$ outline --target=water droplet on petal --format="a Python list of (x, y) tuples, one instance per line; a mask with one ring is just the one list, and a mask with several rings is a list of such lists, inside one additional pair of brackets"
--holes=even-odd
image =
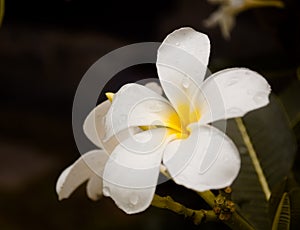
[(234, 107), (230, 108), (226, 111), (231, 115), (235, 115), (239, 116), (243, 114), (243, 112), (240, 108)]
[(226, 163), (230, 161), (230, 158), (226, 156), (226, 157), (223, 158), (223, 162)]
[(129, 199), (130, 204), (134, 206), (135, 205), (138, 203), (139, 199), (139, 197), (137, 195), (133, 194)]
[(248, 91), (247, 89), (247, 94), (250, 95), (254, 95), (255, 93), (255, 91), (250, 89)]
[(176, 42), (175, 46), (176, 44), (176, 46), (180, 46), (180, 42)]
[(121, 124), (122, 124), (127, 121), (127, 116), (125, 114), (121, 114), (123, 115), (120, 115), (118, 123), (119, 122)]
[(236, 84), (237, 82), (238, 84), (238, 77), (234, 77), (230, 79), (229, 79), (227, 83), (225, 84), (228, 86), (232, 86)]
[(258, 93), (253, 97), (254, 102), (258, 104), (264, 101), (264, 100), (266, 96), (266, 94), (262, 92)]
[(189, 79), (185, 78), (182, 80), (182, 85), (185, 89), (189, 88), (190, 84), (190, 83)]
[(135, 140), (140, 143), (145, 143), (151, 140), (152, 136), (150, 132), (149, 131), (145, 131), (143, 132), (138, 134), (134, 136)]
[(104, 187), (103, 190), (103, 195), (106, 196), (110, 196), (110, 191), (108, 187)]
[(249, 71), (245, 71), (245, 75), (250, 75), (252, 73)]
[(163, 108), (163, 105), (159, 102), (155, 102), (153, 103), (149, 106), (149, 110), (152, 112), (158, 113), (156, 112), (161, 112)]

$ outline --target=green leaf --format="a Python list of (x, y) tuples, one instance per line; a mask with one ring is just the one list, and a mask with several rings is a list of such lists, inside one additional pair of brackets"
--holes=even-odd
[(284, 193), (279, 204), (276, 212), (275, 217), (273, 221), (272, 230), (279, 230), (277, 229), (284, 230), (288, 230), (290, 229), (291, 215), (290, 199), (289, 198), (288, 193)]
[(291, 228), (292, 230), (296, 230), (300, 229), (300, 187), (292, 189), (292, 190), (288, 193), (291, 205)]
[(294, 130), (298, 138), (299, 140), (300, 138), (300, 99), (299, 101), (300, 95), (300, 82), (299, 80), (295, 80), (279, 95), (280, 99), (286, 110), (290, 123)]
[(294, 175), (293, 173), (289, 173), (291, 174), (282, 181), (279, 181), (276, 186), (272, 189), (272, 192), (271, 197), (269, 201), (269, 212), (271, 220), (273, 220), (275, 216), (277, 209), (278, 206), (281, 200), (284, 193), (286, 192), (290, 194), (290, 192), (294, 189), (299, 188), (299, 185), (295, 179)]
[(232, 198), (238, 206), (238, 211), (257, 229), (271, 229), (271, 223), (268, 212), (268, 201), (272, 190), (278, 182), (283, 180), (289, 173), (293, 163), (296, 149), (295, 139), (286, 116), (281, 105), (276, 97), (272, 95), (270, 99), (270, 104), (262, 109), (256, 110), (250, 113), (241, 119), (229, 120), (227, 128), (227, 133), (233, 140), (240, 151), (242, 163), (240, 172), (238, 177), (232, 186), (233, 190)]
[(300, 187), (296, 180), (295, 179), (292, 173), (290, 175), (281, 182), (277, 184), (275, 188), (272, 191), (272, 195), (269, 203), (269, 207), (271, 219), (275, 219), (275, 215), (278, 210), (279, 208), (280, 210), (280, 203), (282, 199), (283, 193), (287, 193), (288, 196), (290, 201), (290, 229), (300, 229)]

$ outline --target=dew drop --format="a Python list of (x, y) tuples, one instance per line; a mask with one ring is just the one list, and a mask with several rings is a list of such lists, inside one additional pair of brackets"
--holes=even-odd
[(223, 161), (226, 165), (227, 162), (229, 162), (230, 158), (228, 157), (224, 157)]
[(247, 89), (247, 94), (250, 95), (254, 95), (255, 93), (255, 91), (250, 89), (248, 91)]
[(134, 206), (135, 204), (136, 206), (139, 200), (139, 197), (137, 195), (133, 194), (129, 199), (130, 204)]
[(176, 44), (176, 46), (180, 46), (180, 42), (176, 42), (175, 46)]
[(143, 132), (138, 134), (134, 136), (135, 140), (136, 141), (140, 143), (145, 143), (151, 140), (152, 136), (150, 132), (149, 131), (147, 132)]
[(104, 187), (103, 190), (103, 195), (106, 196), (110, 196), (110, 191), (108, 187)]
[(226, 111), (230, 114), (233, 115), (239, 115), (243, 114), (243, 112), (240, 108), (234, 107), (230, 108)]
[(259, 93), (257, 93), (253, 98), (254, 102), (258, 104), (264, 101), (264, 99), (266, 95), (265, 93), (261, 92)]
[(163, 108), (163, 105), (161, 103), (157, 102), (154, 102), (156, 103), (152, 103), (149, 107), (149, 110), (152, 112), (158, 113), (156, 112), (161, 112)]
[(128, 117), (124, 114), (122, 114), (119, 119), (119, 123), (122, 124), (125, 122), (126, 122), (127, 118)]
[(182, 85), (185, 89), (189, 88), (190, 84), (189, 80), (185, 78), (185, 79), (182, 80)]
[(236, 84), (237, 82), (238, 84), (238, 79), (239, 78), (235, 77), (230, 79), (229, 80), (226, 85), (228, 86), (232, 86)]

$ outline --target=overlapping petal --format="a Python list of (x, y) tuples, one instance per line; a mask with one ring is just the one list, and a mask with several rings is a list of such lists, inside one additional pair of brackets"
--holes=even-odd
[(163, 90), (160, 85), (161, 84), (156, 83), (158, 82), (153, 81), (151, 82), (149, 82), (145, 84), (145, 88), (146, 87), (160, 95), (163, 95)]
[[(166, 95), (178, 113), (182, 120), (186, 120), (189, 116), (189, 110), (194, 110), (197, 108), (183, 108), (182, 105), (191, 105), (191, 99), (198, 90), (200, 85), (201, 85), (206, 73), (210, 49), (210, 43), (208, 37), (204, 34), (198, 32), (190, 28), (182, 28), (175, 31), (168, 35), (161, 45), (158, 50), (157, 63), (157, 69), (160, 81)], [(189, 119), (185, 123), (185, 124), (189, 123)]]
[(88, 181), (87, 188), (87, 194), (92, 200), (96, 200), (100, 198), (102, 194), (102, 175), (104, 167), (109, 157), (107, 153), (103, 150), (94, 150), (87, 153), (82, 156), (74, 163), (62, 172), (57, 182), (56, 187), (56, 191), (58, 195), (60, 200), (68, 198), (76, 188), (86, 181)]
[(84, 122), (83, 126), (83, 130), (86, 136), (97, 146), (101, 148), (105, 148), (104, 147), (102, 140), (105, 132), (103, 119), (105, 116), (111, 105), (110, 101), (106, 100), (99, 105), (90, 112)]
[(201, 93), (193, 99), (194, 103), (198, 103), (201, 108), (201, 115), (200, 124), (206, 124), (217, 120), (243, 116), (248, 112), (263, 107), (269, 103), (269, 95), (271, 90), (269, 85), (265, 79), (260, 74), (245, 68), (233, 68), (217, 72), (208, 78), (201, 87)]
[(183, 185), (188, 188), (199, 191), (223, 188), (231, 184), (238, 174), (240, 167), (240, 160), (239, 153), (234, 144), (223, 132), (211, 126), (194, 124), (190, 126), (191, 130), (190, 136), (186, 139), (180, 140), (176, 140), (168, 144), (165, 150), (163, 162), (176, 183)]
[(84, 122), (83, 127), (84, 132), (89, 139), (97, 146), (100, 148), (104, 149), (107, 153), (111, 153), (116, 146), (121, 142), (126, 139), (131, 135), (137, 133), (141, 131), (139, 128), (133, 128), (131, 127), (118, 132), (114, 134), (114, 135), (107, 139), (105, 135), (105, 117), (108, 111), (111, 106), (111, 102), (108, 100), (106, 100), (91, 111), (87, 117)]
[(110, 108), (105, 118), (105, 140), (110, 138), (117, 133), (130, 127), (149, 126), (155, 125), (169, 127), (177, 130), (181, 129), (180, 121), (174, 109), (167, 100), (160, 95), (149, 89), (141, 85), (135, 84), (127, 84), (120, 89), (115, 95)]
[(158, 178), (163, 151), (167, 143), (174, 137), (169, 134), (169, 130), (165, 128), (155, 128), (157, 129), (148, 130), (133, 136), (129, 138), (116, 147), (106, 165), (103, 175), (103, 194), (112, 198), (120, 209), (129, 214), (140, 212), (144, 210), (151, 204)]

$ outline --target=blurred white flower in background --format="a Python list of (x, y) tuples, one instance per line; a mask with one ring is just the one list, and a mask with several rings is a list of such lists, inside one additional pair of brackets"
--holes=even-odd
[(210, 3), (215, 4), (220, 4), (219, 9), (215, 12), (214, 12), (204, 21), (204, 25), (209, 28), (219, 25), (223, 36), (226, 40), (230, 38), (230, 33), (235, 25), (236, 16), (242, 12), (246, 10), (254, 8), (267, 7), (273, 7), (282, 8), (285, 6), (281, 0), (206, 0)]
[(240, 156), (234, 144), (227, 135), (210, 124), (215, 121), (242, 116), (250, 111), (267, 105), (269, 101), (270, 87), (265, 79), (257, 73), (245, 68), (237, 68), (227, 69), (216, 73), (204, 80), (210, 53), (210, 43), (207, 36), (190, 28), (181, 28), (168, 35), (159, 48), (156, 66), (161, 86), (167, 99), (149, 88), (133, 83), (124, 85), (116, 94), (107, 93), (108, 99), (96, 107), (88, 116), (84, 123), (84, 131), (88, 138), (101, 149), (91, 151), (85, 154), (63, 172), (58, 180), (56, 189), (60, 199), (68, 198), (73, 191), (86, 180), (88, 197), (95, 200), (103, 195), (111, 197), (120, 209), (129, 214), (137, 213), (145, 210), (151, 204), (155, 191), (160, 170), (163, 169), (176, 183), (197, 191), (201, 191), (224, 188), (232, 183), (238, 174), (240, 167)]

